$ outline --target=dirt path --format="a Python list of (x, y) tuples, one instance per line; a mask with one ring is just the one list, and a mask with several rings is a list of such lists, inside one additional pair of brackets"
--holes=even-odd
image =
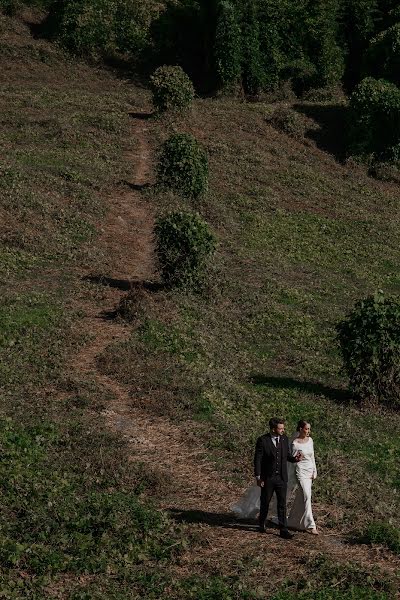
[[(338, 535), (326, 534), (314, 537), (298, 533), (290, 543), (280, 539), (275, 530), (271, 530), (270, 535), (260, 536), (251, 525), (241, 525), (229, 517), (229, 507), (242, 491), (239, 487), (221, 478), (215, 467), (206, 457), (205, 449), (184, 426), (180, 427), (163, 417), (151, 415), (136, 405), (127, 388), (97, 370), (97, 359), (110, 343), (126, 339), (130, 333), (130, 327), (101, 317), (102, 313), (114, 310), (124, 292), (116, 286), (107, 289), (107, 305), (101, 309), (89, 303), (85, 306), (86, 314), (83, 324), (91, 339), (75, 359), (73, 367), (82, 377), (86, 374), (97, 381), (101, 386), (113, 392), (114, 399), (103, 413), (108, 426), (127, 440), (130, 460), (141, 462), (158, 471), (165, 478), (166, 486), (159, 499), (159, 506), (189, 522), (193, 520), (192, 528), (200, 535), (201, 544), (187, 550), (179, 564), (174, 567), (178, 572), (188, 573), (221, 571), (230, 574), (238, 572), (238, 565), (258, 560), (258, 567), (248, 567), (249, 579), (256, 577), (261, 586), (269, 590), (271, 573), (275, 583), (284, 580), (290, 572), (305, 573), (304, 559), (324, 553), (341, 562), (353, 561), (369, 568), (374, 564), (391, 573), (399, 570), (400, 562), (390, 553), (382, 549), (348, 544)], [(130, 191), (110, 200), (110, 211), (101, 233), (101, 241), (115, 264), (114, 279), (128, 281), (154, 279), (154, 269), (152, 232), (154, 216), (148, 206), (140, 198), (140, 186), (147, 182), (152, 169), (147, 140), (148, 132), (145, 119), (132, 119), (132, 136), (138, 143), (136, 151), (130, 155), (134, 167)]]

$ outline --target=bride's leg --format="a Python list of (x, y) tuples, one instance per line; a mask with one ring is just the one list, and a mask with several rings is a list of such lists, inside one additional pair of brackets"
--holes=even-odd
[(306, 479), (301, 479), (300, 484), (303, 492), (304, 502), (304, 514), (302, 520), (302, 524), (305, 529), (316, 529), (316, 527), (312, 512), (312, 506), (311, 502), (312, 496), (312, 481), (311, 477)]

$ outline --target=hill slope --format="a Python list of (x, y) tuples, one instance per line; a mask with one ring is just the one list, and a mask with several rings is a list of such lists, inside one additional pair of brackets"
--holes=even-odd
[[(1, 17), (3, 153), (8, 158), (1, 168), (2, 214), (1, 276), (2, 374), (4, 428), (1, 442), (11, 458), (2, 476), (16, 483), (3, 501), (10, 523), (3, 539), (3, 581), (10, 598), (42, 597), (81, 598), (111, 597), (224, 598), (271, 597), (287, 577), (299, 576), (289, 587), (296, 595), (308, 578), (311, 588), (362, 586), (368, 573), (372, 589), (386, 593), (398, 569), (398, 558), (386, 548), (348, 544), (372, 520), (389, 520), (399, 528), (399, 469), (396, 457), (400, 424), (398, 415), (388, 411), (361, 411), (348, 404), (334, 346), (334, 323), (362, 296), (378, 288), (399, 292), (398, 187), (370, 179), (363, 171), (344, 166), (315, 145), (326, 142), (325, 119), (339, 107), (309, 103), (295, 107), (310, 118), (309, 138), (298, 142), (276, 131), (264, 120), (271, 106), (209, 99), (196, 101), (193, 112), (182, 120), (146, 119), (150, 106), (147, 92), (112, 74), (71, 61), (48, 44), (31, 38), (25, 24)], [(198, 208), (218, 235), (219, 248), (210, 286), (204, 295), (184, 295), (162, 289), (155, 280), (151, 234), (154, 212), (185, 204), (178, 198), (142, 184), (152, 183), (151, 167), (161, 140), (175, 130), (192, 131), (208, 148), (212, 178), (209, 195)], [(320, 476), (315, 487), (316, 516), (325, 535), (309, 541), (299, 534), (289, 547), (274, 535), (260, 540), (252, 528), (236, 524), (226, 513), (250, 479), (253, 442), (273, 413), (285, 416), (290, 431), (299, 417), (307, 417), (313, 426)], [(128, 289), (134, 289), (133, 323), (110, 318)], [(182, 530), (152, 508), (148, 513), (137, 497), (169, 512), (174, 519), (192, 524)], [(21, 497), (34, 500), (21, 506)]]

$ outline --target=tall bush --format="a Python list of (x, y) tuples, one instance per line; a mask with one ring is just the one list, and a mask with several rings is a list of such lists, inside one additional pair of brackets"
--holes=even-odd
[(163, 185), (171, 188), (189, 198), (196, 199), (203, 195), (206, 191), (208, 186), (208, 159), (205, 151), (191, 134), (182, 133), (172, 135), (163, 145), (160, 156), (157, 169), (159, 182)]
[(376, 33), (377, 27), (377, 22), (380, 16), (379, 0), (341, 0), (340, 5), (341, 15), (340, 22), (341, 28), (342, 44), (345, 48), (346, 52), (346, 65), (344, 79), (347, 88), (352, 89), (360, 81), (365, 51), (368, 47), (371, 37)]
[(116, 50), (123, 53), (130, 53), (135, 55), (148, 45), (148, 28), (152, 17), (153, 9), (151, 2), (134, 0), (116, 0), (113, 18), (113, 33)]
[(146, 9), (147, 3), (141, 3), (137, 0), (53, 0), (44, 28), (47, 34), (56, 40), (73, 54), (84, 56), (91, 56), (110, 53), (117, 51), (135, 53), (142, 49), (146, 42), (148, 22), (150, 12)]
[(398, 23), (386, 30), (381, 32), (372, 40), (366, 56), (366, 67), (369, 74), (375, 77), (381, 77), (400, 86), (400, 23)]
[(400, 89), (394, 84), (382, 79), (377, 80), (369, 77), (364, 79), (355, 89), (350, 99), (349, 124), (349, 153), (359, 155), (372, 155), (376, 158), (384, 158), (392, 154), (393, 150), (400, 142)]
[(265, 86), (265, 78), (260, 47), (260, 39), (259, 24), (257, 6), (257, 0), (245, 0), (242, 4), (241, 26), (242, 44), (242, 79), (244, 91), (249, 94), (256, 94)]
[[(260, 50), (262, 58), (262, 63), (264, 71), (265, 85), (266, 89), (272, 89), (276, 88), (281, 78), (282, 73), (287, 65), (298, 59), (302, 54), (298, 49), (298, 44), (296, 38), (296, 13), (292, 17), (286, 0), (260, 0), (258, 7), (259, 31)], [(285, 45), (285, 40), (290, 40), (290, 44)], [(291, 13), (295, 13), (296, 9), (294, 5)]]
[(305, 20), (307, 35), (306, 50), (308, 58), (315, 66), (315, 79), (309, 85), (329, 86), (338, 83), (342, 78), (344, 71), (345, 60), (343, 47), (339, 45), (339, 4), (337, 0), (314, 0), (307, 9), (308, 15)]
[(180, 66), (168, 66), (164, 65), (156, 69), (150, 80), (153, 97), (153, 103), (158, 112), (164, 112), (172, 109), (179, 110), (183, 110), (189, 107), (193, 100), (194, 96), (194, 88), (190, 79)]
[(296, 90), (300, 93), (311, 87), (337, 83), (342, 75), (344, 67), (344, 53), (339, 43), (339, 7), (338, 0), (316, 0), (312, 3), (307, 0), (299, 0), (295, 3), (291, 0), (258, 0), (257, 6), (260, 47), (267, 87), (275, 87), (280, 81), (291, 79)]
[(400, 407), (400, 297), (385, 297), (381, 292), (357, 303), (354, 309), (337, 327), (338, 336), (345, 370), (349, 377), (350, 389), (359, 400), (369, 400), (393, 406)]
[(172, 212), (157, 219), (155, 227), (156, 250), (163, 281), (170, 286), (187, 286), (192, 287), (201, 283), (204, 279), (209, 261), (215, 250), (215, 239), (207, 224), (197, 213)]
[(214, 53), (216, 69), (221, 85), (224, 89), (232, 90), (239, 81), (241, 74), (241, 33), (234, 6), (226, 0), (222, 0), (219, 4), (215, 36), (214, 49)]

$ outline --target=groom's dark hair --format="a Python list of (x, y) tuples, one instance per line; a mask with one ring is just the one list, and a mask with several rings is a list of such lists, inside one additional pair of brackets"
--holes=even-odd
[(269, 420), (269, 425), (270, 429), (274, 429), (278, 424), (284, 424), (285, 422), (283, 419), (274, 417)]

